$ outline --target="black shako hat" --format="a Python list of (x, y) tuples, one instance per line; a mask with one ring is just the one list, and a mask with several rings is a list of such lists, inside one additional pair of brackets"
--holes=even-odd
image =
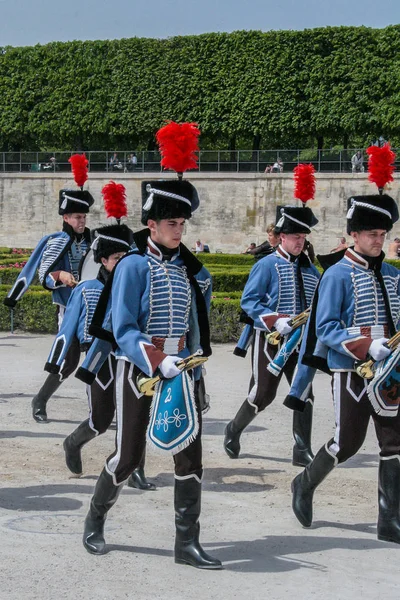
[(123, 224), (124, 225), (112, 225), (96, 228), (92, 233), (92, 237), (93, 241), (91, 247), (93, 254), (94, 261), (97, 263), (101, 263), (101, 258), (107, 258), (111, 255), (118, 252), (127, 252), (130, 250), (133, 243), (133, 232), (127, 225)]
[(90, 206), (92, 206), (94, 202), (93, 196), (87, 190), (67, 189), (62, 189), (59, 193), (59, 215), (62, 215), (70, 213), (88, 213)]
[(346, 216), (347, 220), (347, 232), (349, 235), (352, 231), (357, 232), (365, 230), (380, 229), (388, 231), (392, 229), (394, 223), (398, 221), (399, 217), (398, 209), (396, 203), (393, 198), (385, 194), (377, 195), (353, 196), (348, 198), (347, 205), (348, 211)]
[(199, 207), (199, 197), (196, 189), (188, 180), (154, 180), (152, 181), (143, 181), (141, 189), (142, 195), (142, 214), (141, 221), (143, 225), (147, 225), (148, 219), (157, 220), (179, 218), (189, 219), (194, 211)]
[(287, 206), (277, 206), (276, 215), (276, 221), (275, 230), (277, 234), (283, 233), (287, 234), (300, 233), (304, 233), (308, 234), (311, 233), (311, 227), (315, 226), (318, 222), (318, 220), (310, 208), (306, 207), (298, 207), (289, 205)]

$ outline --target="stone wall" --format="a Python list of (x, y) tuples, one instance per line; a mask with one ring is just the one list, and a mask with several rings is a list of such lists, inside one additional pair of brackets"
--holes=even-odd
[[(239, 252), (246, 248), (250, 242), (260, 243), (266, 239), (265, 231), (268, 224), (275, 220), (277, 204), (294, 204), (292, 174), (254, 174), (190, 173), (190, 179), (198, 190), (201, 202), (200, 207), (188, 224), (184, 241), (190, 248), (198, 237), (210, 246), (211, 251)], [(28, 174), (0, 174), (0, 246), (19, 247), (33, 247), (44, 234), (59, 230), (61, 226), (61, 218), (58, 214), (58, 193), (61, 188), (74, 186), (72, 178), (59, 173), (53, 174), (32, 173)], [(351, 195), (375, 193), (376, 186), (368, 182), (367, 174), (317, 174), (315, 199), (309, 204), (320, 221), (310, 238), (318, 252), (327, 252), (337, 244), (339, 237), (346, 234), (345, 229), (346, 199)], [(146, 178), (155, 178), (154, 174), (117, 174), (115, 179), (126, 186), (129, 210), (128, 225), (134, 229), (140, 228), (141, 203), (140, 199), (141, 181)], [(89, 228), (106, 223), (100, 190), (110, 179), (109, 174), (92, 173), (85, 186), (97, 200), (88, 218)], [(399, 191), (400, 176), (396, 175), (388, 192), (397, 200)], [(392, 240), (400, 231), (400, 223), (389, 236)], [(175, 177), (166, 173), (165, 178)]]

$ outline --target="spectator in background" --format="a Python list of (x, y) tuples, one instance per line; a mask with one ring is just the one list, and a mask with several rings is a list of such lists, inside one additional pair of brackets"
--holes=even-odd
[(258, 246), (250, 253), (254, 255), (256, 261), (274, 252), (276, 248), (280, 242), (280, 236), (276, 233), (275, 229), (275, 225), (276, 224), (272, 223), (267, 226), (267, 230), (268, 240), (267, 240)]
[(351, 161), (352, 169), (352, 173), (363, 173), (364, 171), (363, 160), (363, 156), (361, 152), (362, 151), (358, 151), (352, 156)]
[(203, 252), (204, 252), (204, 244), (199, 240), (197, 240), (195, 244), (195, 246), (194, 250), (196, 253), (197, 254)]
[(257, 245), (253, 242), (252, 242), (245, 251), (242, 252), (242, 254), (253, 254), (253, 250), (255, 250), (256, 246)]
[(348, 247), (348, 245), (345, 237), (342, 237), (341, 236), (339, 245), (334, 248), (330, 250), (330, 253), (338, 252), (338, 251), (347, 249)]
[(387, 258), (392, 259), (398, 259), (400, 256), (400, 238), (396, 237), (389, 245), (388, 249)]
[(110, 171), (121, 171), (123, 168), (123, 166), (118, 157), (117, 153), (115, 151), (114, 153), (111, 157), (109, 163)]
[(267, 227), (266, 232), (267, 230), (268, 240), (270, 244), (274, 249), (279, 245), (280, 241), (280, 235), (276, 233), (275, 227), (275, 223), (270, 223)]
[(137, 158), (136, 153), (132, 153), (128, 156), (127, 163), (127, 170), (128, 172), (132, 172), (136, 170), (137, 166)]
[(272, 167), (271, 172), (276, 173), (282, 173), (283, 171), (283, 163), (282, 159), (278, 157), (276, 162), (274, 163)]

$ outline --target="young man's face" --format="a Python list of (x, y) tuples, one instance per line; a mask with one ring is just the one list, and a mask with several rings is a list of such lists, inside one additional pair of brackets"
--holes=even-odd
[(153, 241), (162, 245), (169, 249), (173, 249), (178, 247), (181, 241), (185, 224), (185, 218), (174, 218), (172, 219), (164, 219), (157, 221), (149, 219), (148, 224), (151, 234), (151, 238)]
[(302, 252), (304, 245), (306, 237), (305, 233), (288, 234), (280, 233), (281, 240), (281, 244), (284, 250), (290, 254), (294, 256), (298, 256)]
[(380, 229), (375, 229), (373, 230), (366, 230), (358, 232), (351, 232), (351, 235), (354, 241), (354, 250), (369, 257), (377, 257), (381, 254), (387, 231)]
[(107, 258), (101, 258), (101, 262), (107, 271), (111, 273), (120, 258), (126, 254), (125, 252), (117, 252), (112, 254)]
[(73, 229), (75, 233), (79, 234), (83, 233), (86, 225), (86, 213), (70, 213), (63, 215), (63, 220), (70, 225)]

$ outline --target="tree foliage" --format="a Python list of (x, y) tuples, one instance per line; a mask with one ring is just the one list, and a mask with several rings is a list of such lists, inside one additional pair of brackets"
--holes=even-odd
[(30, 47), (0, 47), (0, 146), (5, 150), (34, 150), (51, 148), (93, 150), (110, 147), (151, 149), (154, 142), (154, 132), (168, 120), (197, 122), (202, 130), (203, 148), (217, 144), (223, 147), (256, 139), (264, 147), (300, 147), (317, 138), (324, 138), (337, 143), (344, 139), (370, 139), (382, 134), (387, 138), (399, 138), (400, 110), (400, 25), (382, 29), (359, 27), (333, 27), (296, 31), (214, 33), (165, 39), (134, 38), (110, 41), (58, 42)]

